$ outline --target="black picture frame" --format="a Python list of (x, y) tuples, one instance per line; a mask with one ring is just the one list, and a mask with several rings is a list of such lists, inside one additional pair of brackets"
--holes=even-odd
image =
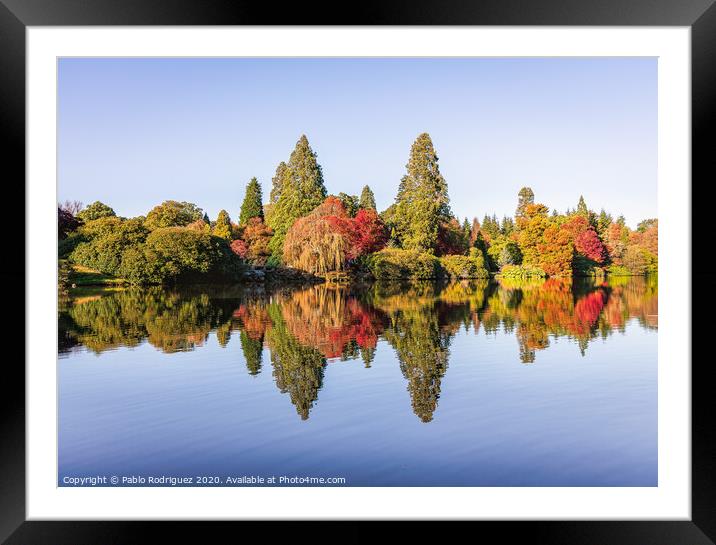
[[(0, 118), (6, 174), (4, 189), (16, 191), (13, 209), (23, 215), (12, 224), (24, 223), (24, 209), (17, 204), (21, 198), (25, 202), (25, 31), (28, 26), (138, 25), (313, 25), (317, 24), (384, 25), (536, 25), (632, 26), (688, 26), (692, 33), (692, 257), (708, 247), (711, 230), (707, 224), (716, 181), (716, 157), (708, 137), (716, 120), (716, 0), (547, 0), (528, 2), (521, 0), (490, 0), (481, 2), (417, 0), (405, 4), (370, 1), (325, 7), (300, 3), (279, 7), (269, 3), (221, 0), (0, 0)], [(178, 541), (209, 542), (208, 536), (218, 530), (227, 530), (240, 538), (233, 524), (243, 524), (240, 536), (263, 523), (199, 522), (111, 522), (25, 521), (25, 377), (23, 352), (16, 357), (4, 359), (0, 447), (0, 539), (9, 544), (76, 544), (161, 542)], [(716, 432), (710, 413), (713, 382), (709, 375), (710, 358), (699, 359), (693, 349), (692, 364), (692, 521), (569, 521), (481, 522), (469, 532), (498, 531), (503, 542), (610, 544), (707, 544), (716, 541), (716, 451), (713, 440)], [(25, 240), (10, 234), (5, 239), (6, 250), (13, 255), (14, 267), (3, 267), (0, 274), (8, 295), (4, 298), (16, 314), (24, 298), (17, 286), (33, 289), (25, 281)], [(374, 529), (355, 522), (344, 528), (332, 530), (282, 527), (278, 532), (299, 532), (314, 541), (324, 535), (333, 540), (363, 541)], [(709, 322), (692, 303), (693, 348), (708, 335)], [(705, 286), (716, 278), (715, 273), (693, 272), (690, 282)], [(411, 527), (425, 539), (442, 530), (415, 522)], [(25, 330), (25, 342), (32, 342), (39, 333)], [(684, 297), (693, 297), (686, 283)], [(271, 534), (276, 537), (276, 525), (272, 523)]]

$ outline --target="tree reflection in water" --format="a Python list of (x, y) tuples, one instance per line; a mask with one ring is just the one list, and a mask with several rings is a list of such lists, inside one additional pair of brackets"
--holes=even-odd
[(552, 338), (567, 337), (573, 341), (583, 355), (591, 340), (606, 338), (615, 331), (624, 331), (627, 321), (635, 318), (643, 328), (658, 329), (658, 286), (656, 277), (624, 277), (606, 281), (586, 279), (521, 282), (456, 282), (446, 285), (424, 283), (393, 285), (376, 284), (362, 289), (327, 284), (268, 292), (262, 288), (212, 287), (134, 289), (61, 298), (58, 322), (60, 355), (82, 347), (97, 354), (122, 347), (134, 347), (146, 342), (165, 353), (194, 350), (204, 345), (213, 331), (220, 347), (226, 347), (237, 338), (249, 374), (255, 376), (262, 372), (264, 349), (269, 352), (275, 384), (282, 393), (287, 393), (301, 418), (307, 419), (322, 387), (325, 367), (329, 361), (361, 360), (366, 368), (371, 368), (381, 339), (395, 351), (411, 399), (412, 409), (421, 421), (430, 423), (439, 403), (441, 381), (448, 369), (451, 341), (458, 333), (495, 335), (499, 332), (517, 337), (521, 362), (534, 363), (540, 350), (548, 348)]

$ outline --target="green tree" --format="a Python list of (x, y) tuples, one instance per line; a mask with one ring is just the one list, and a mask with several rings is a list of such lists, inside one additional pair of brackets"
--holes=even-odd
[(576, 213), (585, 217), (589, 217), (589, 211), (584, 199), (582, 195), (580, 195), (579, 201), (577, 207)]
[(274, 204), (278, 202), (281, 192), (282, 185), (284, 177), (286, 173), (288, 167), (284, 161), (280, 162), (272, 179), (272, 188), (270, 193), (269, 202), (270, 204)]
[(275, 231), (269, 246), (272, 253), (272, 259), (281, 263), (284, 242), (287, 231), (297, 219), (307, 214), (324, 201), (326, 197), (326, 191), (321, 168), (317, 161), (317, 155), (311, 148), (305, 135), (301, 135), (284, 170), (283, 175), (278, 186), (280, 193), (277, 201), (273, 204), (271, 213), (268, 219), (268, 225)]
[(145, 226), (151, 230), (167, 227), (183, 227), (195, 221), (203, 218), (204, 214), (203, 210), (192, 203), (168, 200), (159, 205), (155, 206), (147, 215), (145, 221)]
[(337, 197), (343, 205), (347, 213), (351, 217), (355, 217), (356, 214), (359, 208), (359, 200), (357, 196), (353, 195), (346, 194), (345, 192), (342, 192), (337, 195)]
[(596, 230), (602, 240), (609, 226), (612, 222), (612, 216), (606, 213), (604, 209), (602, 208), (598, 217)]
[(401, 180), (396, 200), (395, 226), (403, 248), (425, 252), (434, 252), (438, 239), (438, 228), (441, 223), (449, 221), (451, 217), (447, 184), (439, 170), (438, 159), (429, 134), (421, 133), (412, 145), (406, 174)]
[(376, 210), (376, 206), (374, 194), (369, 186), (365, 185), (362, 190), (359, 203), (359, 208), (364, 209), (369, 209)]
[(262, 194), (261, 187), (257, 179), (253, 177), (246, 186), (245, 196), (241, 206), (240, 212), (239, 225), (241, 226), (245, 226), (251, 218), (258, 217), (264, 219), (262, 200)]
[(523, 187), (518, 193), (518, 204), (515, 215), (516, 219), (524, 217), (525, 213), (525, 209), (527, 205), (534, 204), (534, 194), (533, 190), (529, 187)]
[(90, 221), (106, 217), (112, 217), (116, 216), (115, 211), (107, 205), (99, 201), (94, 202), (76, 214), (76, 217), (86, 223)]
[(651, 227), (655, 225), (658, 225), (658, 220), (655, 218), (649, 218), (651, 219), (646, 219), (642, 221), (637, 224), (637, 232), (642, 233), (646, 231)]
[(222, 209), (219, 213), (216, 221), (214, 225), (212, 230), (212, 234), (217, 237), (227, 240), (231, 239), (232, 230), (231, 227), (231, 223), (229, 215), (226, 211)]

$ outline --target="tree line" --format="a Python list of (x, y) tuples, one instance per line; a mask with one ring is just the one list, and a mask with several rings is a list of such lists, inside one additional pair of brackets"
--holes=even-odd
[(328, 194), (319, 162), (305, 135), (301, 136), (286, 162), (280, 162), (272, 179), (268, 202), (264, 204), (261, 185), (255, 177), (248, 182), (237, 223), (222, 209), (213, 222), (197, 204), (167, 200), (143, 216), (122, 219), (107, 205), (98, 201), (86, 207), (76, 202), (58, 206), (59, 257), (137, 284), (193, 279), (208, 275), (238, 280), (247, 266), (274, 268), (288, 267), (319, 275), (340, 271), (366, 273), (378, 278), (485, 278), (491, 273), (511, 278), (587, 275), (639, 275), (658, 270), (658, 220), (646, 219), (631, 231), (622, 215), (615, 219), (603, 209), (597, 215), (580, 196), (576, 208), (561, 213), (535, 201), (535, 194), (529, 186), (519, 190), (514, 218), (485, 215), (481, 223), (477, 218), (460, 220), (451, 211), (447, 183), (440, 171), (438, 157), (429, 133), (420, 134), (411, 147), (405, 174), (399, 182), (394, 203), (379, 214), (371, 188), (365, 184), (360, 195)]

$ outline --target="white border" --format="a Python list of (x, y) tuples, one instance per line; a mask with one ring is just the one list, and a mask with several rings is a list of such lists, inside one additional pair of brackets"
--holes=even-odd
[[(181, 519), (300, 518), (593, 519), (690, 519), (690, 272), (690, 28), (445, 27), (82, 27), (78, 28), (30, 27), (27, 31), (27, 287), (27, 519)], [(56, 344), (50, 341), (57, 330), (56, 313), (49, 303), (56, 300), (56, 246), (50, 234), (56, 232), (56, 57), (62, 56), (598, 56), (658, 56), (659, 136), (658, 213), (660, 221), (660, 308), (658, 400), (659, 486), (651, 488), (115, 488), (56, 488)]]

